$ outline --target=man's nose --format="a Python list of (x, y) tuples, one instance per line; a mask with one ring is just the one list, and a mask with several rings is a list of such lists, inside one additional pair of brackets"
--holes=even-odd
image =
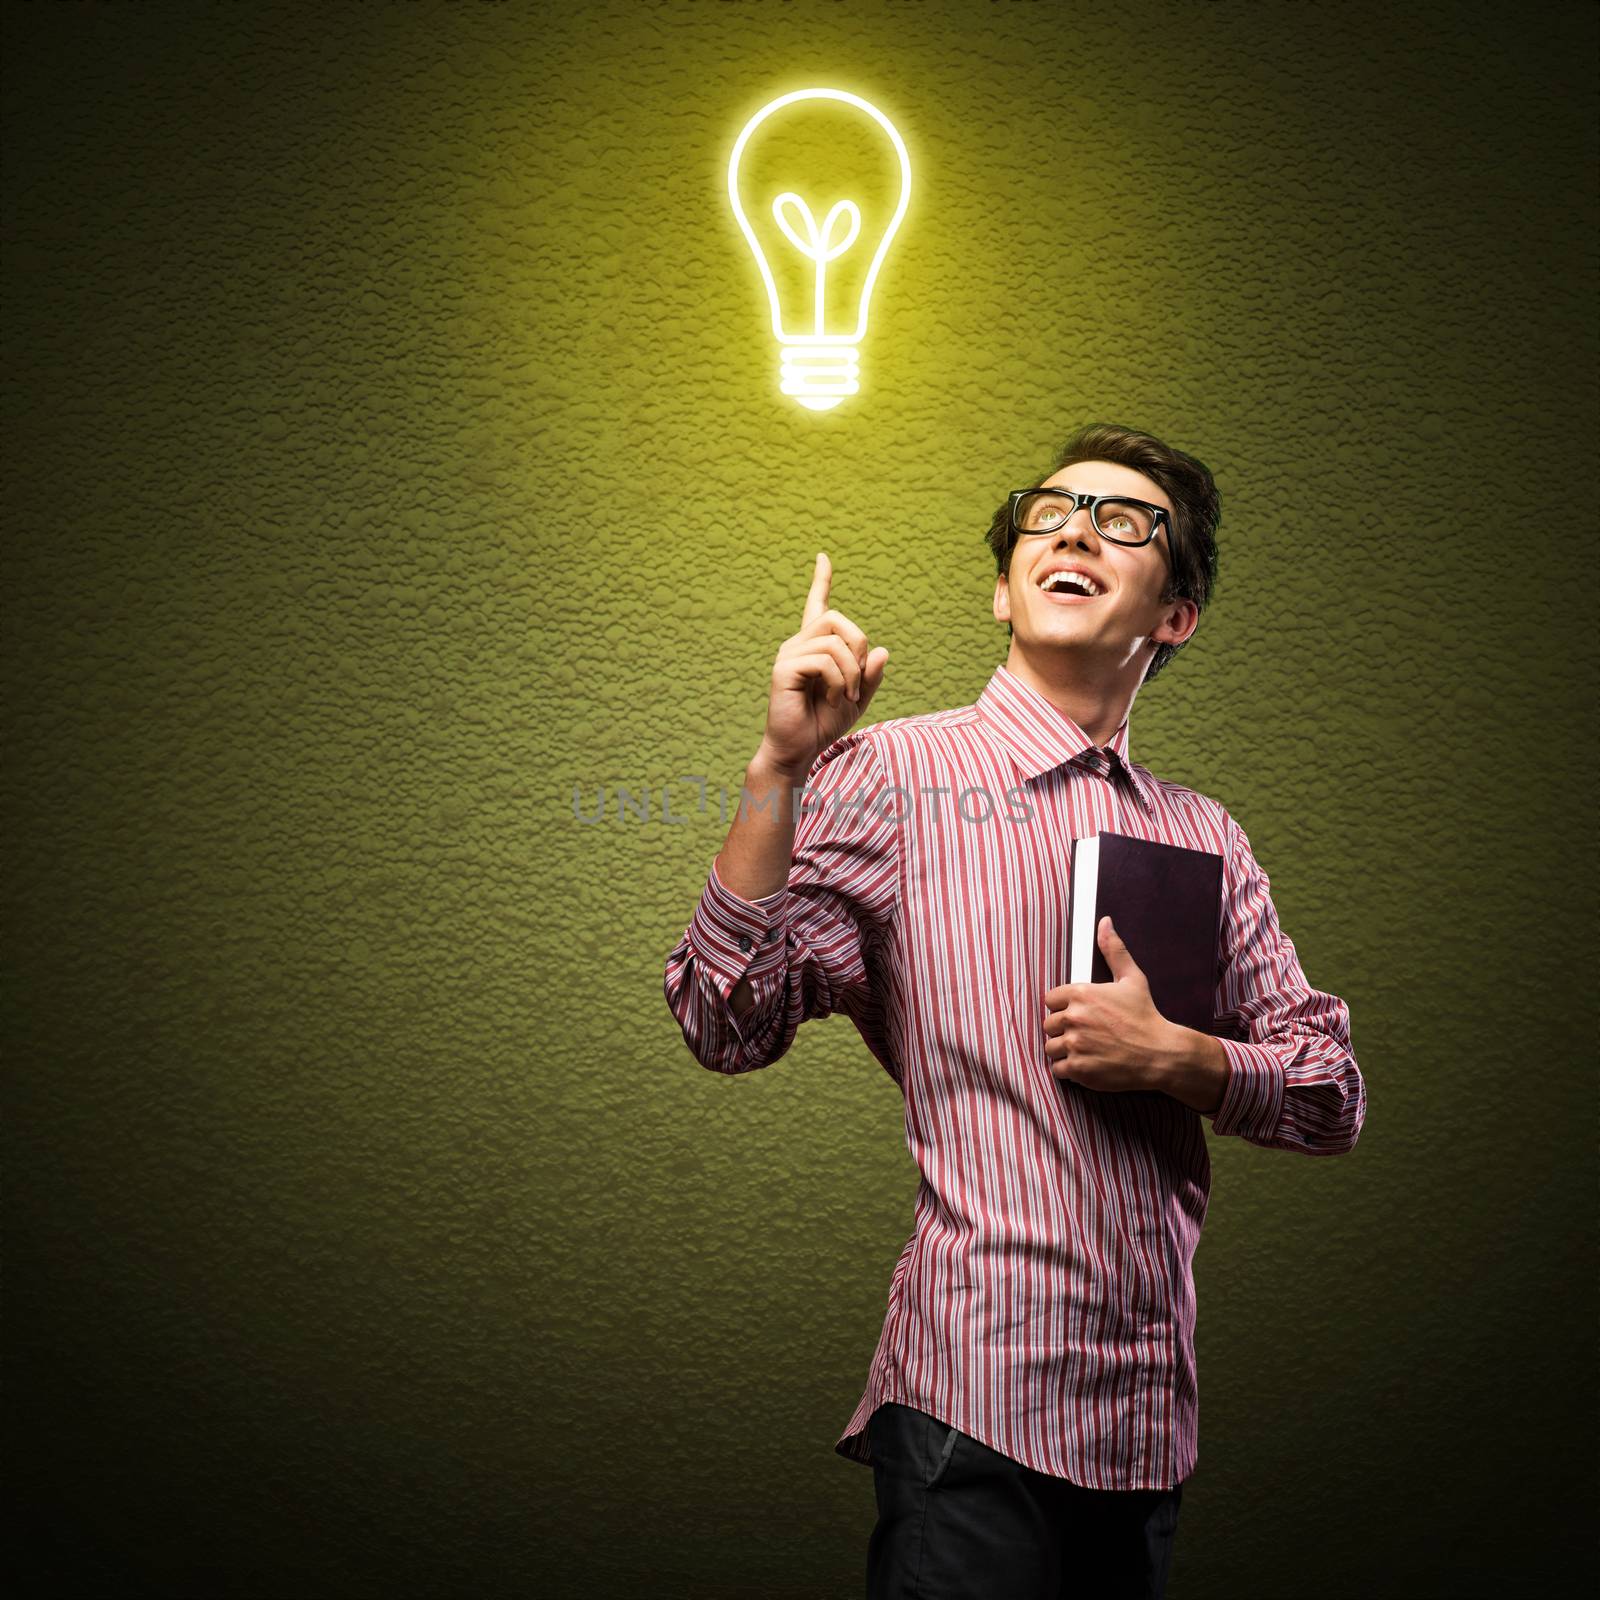
[(1068, 540), (1076, 535), (1084, 535), (1096, 540), (1099, 536), (1093, 524), (1092, 514), (1087, 507), (1080, 507), (1064, 522), (1058, 532), (1058, 542)]

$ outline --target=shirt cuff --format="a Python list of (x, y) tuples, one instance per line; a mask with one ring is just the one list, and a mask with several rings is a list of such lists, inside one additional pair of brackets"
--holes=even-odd
[(724, 885), (713, 859), (705, 887), (686, 934), (702, 969), (712, 976), (725, 1002), (743, 977), (753, 983), (782, 965), (785, 945), (787, 886), (752, 902), (743, 898)]
[(1222, 1101), (1212, 1121), (1213, 1132), (1219, 1135), (1239, 1135), (1267, 1141), (1275, 1134), (1281, 1117), (1285, 1083), (1284, 1070), (1268, 1046), (1224, 1038), (1220, 1041), (1229, 1062), (1229, 1074)]

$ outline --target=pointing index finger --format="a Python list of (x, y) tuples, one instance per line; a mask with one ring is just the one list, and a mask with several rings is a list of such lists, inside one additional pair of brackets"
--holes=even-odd
[(802, 621), (802, 627), (810, 624), (827, 609), (829, 589), (831, 580), (831, 565), (825, 552), (819, 551), (809, 592), (806, 600)]

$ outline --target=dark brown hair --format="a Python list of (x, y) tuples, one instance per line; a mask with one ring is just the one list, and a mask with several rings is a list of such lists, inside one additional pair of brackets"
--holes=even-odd
[[(1109, 423), (1095, 423), (1082, 426), (1062, 449), (1055, 463), (1027, 487), (1038, 487), (1067, 465), (1099, 459), (1138, 470), (1160, 486), (1173, 506), (1172, 526), (1157, 538), (1171, 536), (1172, 570), (1159, 598), (1164, 605), (1182, 598), (1193, 601), (1202, 613), (1210, 601), (1217, 579), (1217, 550), (1215, 536), (1221, 513), (1220, 494), (1209, 470), (1201, 461), (1141, 431)], [(1008, 505), (1003, 502), (996, 510), (986, 537), (1000, 575), (1006, 575), (1015, 541), (1009, 535)], [(1159, 643), (1142, 682), (1153, 680), (1183, 644)]]

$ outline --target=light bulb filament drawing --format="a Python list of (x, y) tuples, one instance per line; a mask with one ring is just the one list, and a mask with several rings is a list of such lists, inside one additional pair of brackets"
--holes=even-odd
[[(826, 263), (842, 255), (860, 233), (860, 211), (853, 201), (843, 200), (835, 203), (819, 231), (809, 207), (803, 198), (792, 192), (785, 192), (773, 202), (774, 216), (785, 235), (796, 248), (816, 263), (815, 290), (815, 335), (825, 334)], [(840, 214), (847, 212), (850, 218), (849, 232), (838, 244), (829, 246), (835, 220)], [(807, 233), (804, 240), (789, 222), (784, 211), (785, 204), (792, 204), (800, 212)]]
[[(755, 257), (770, 303), (772, 332), (780, 347), (780, 391), (810, 410), (826, 410), (860, 390), (858, 348), (866, 330), (869, 303), (884, 257), (909, 204), (910, 164), (904, 141), (886, 116), (861, 97), (847, 91), (819, 88), (796, 91), (773, 100), (748, 120), (733, 149), (728, 170), (728, 191), (732, 211)], [(839, 317), (837, 303), (830, 319), (827, 266), (850, 250), (864, 231), (863, 208), (851, 199), (836, 200), (819, 226), (812, 208), (798, 191), (788, 188), (771, 199), (770, 212), (782, 236), (814, 269), (806, 305), (786, 324), (779, 286), (740, 195), (740, 166), (754, 135), (763, 141), (782, 139), (785, 119), (774, 115), (789, 107), (816, 100), (836, 101), (865, 114), (891, 143), (898, 168), (898, 200), (882, 231), (849, 317)]]

